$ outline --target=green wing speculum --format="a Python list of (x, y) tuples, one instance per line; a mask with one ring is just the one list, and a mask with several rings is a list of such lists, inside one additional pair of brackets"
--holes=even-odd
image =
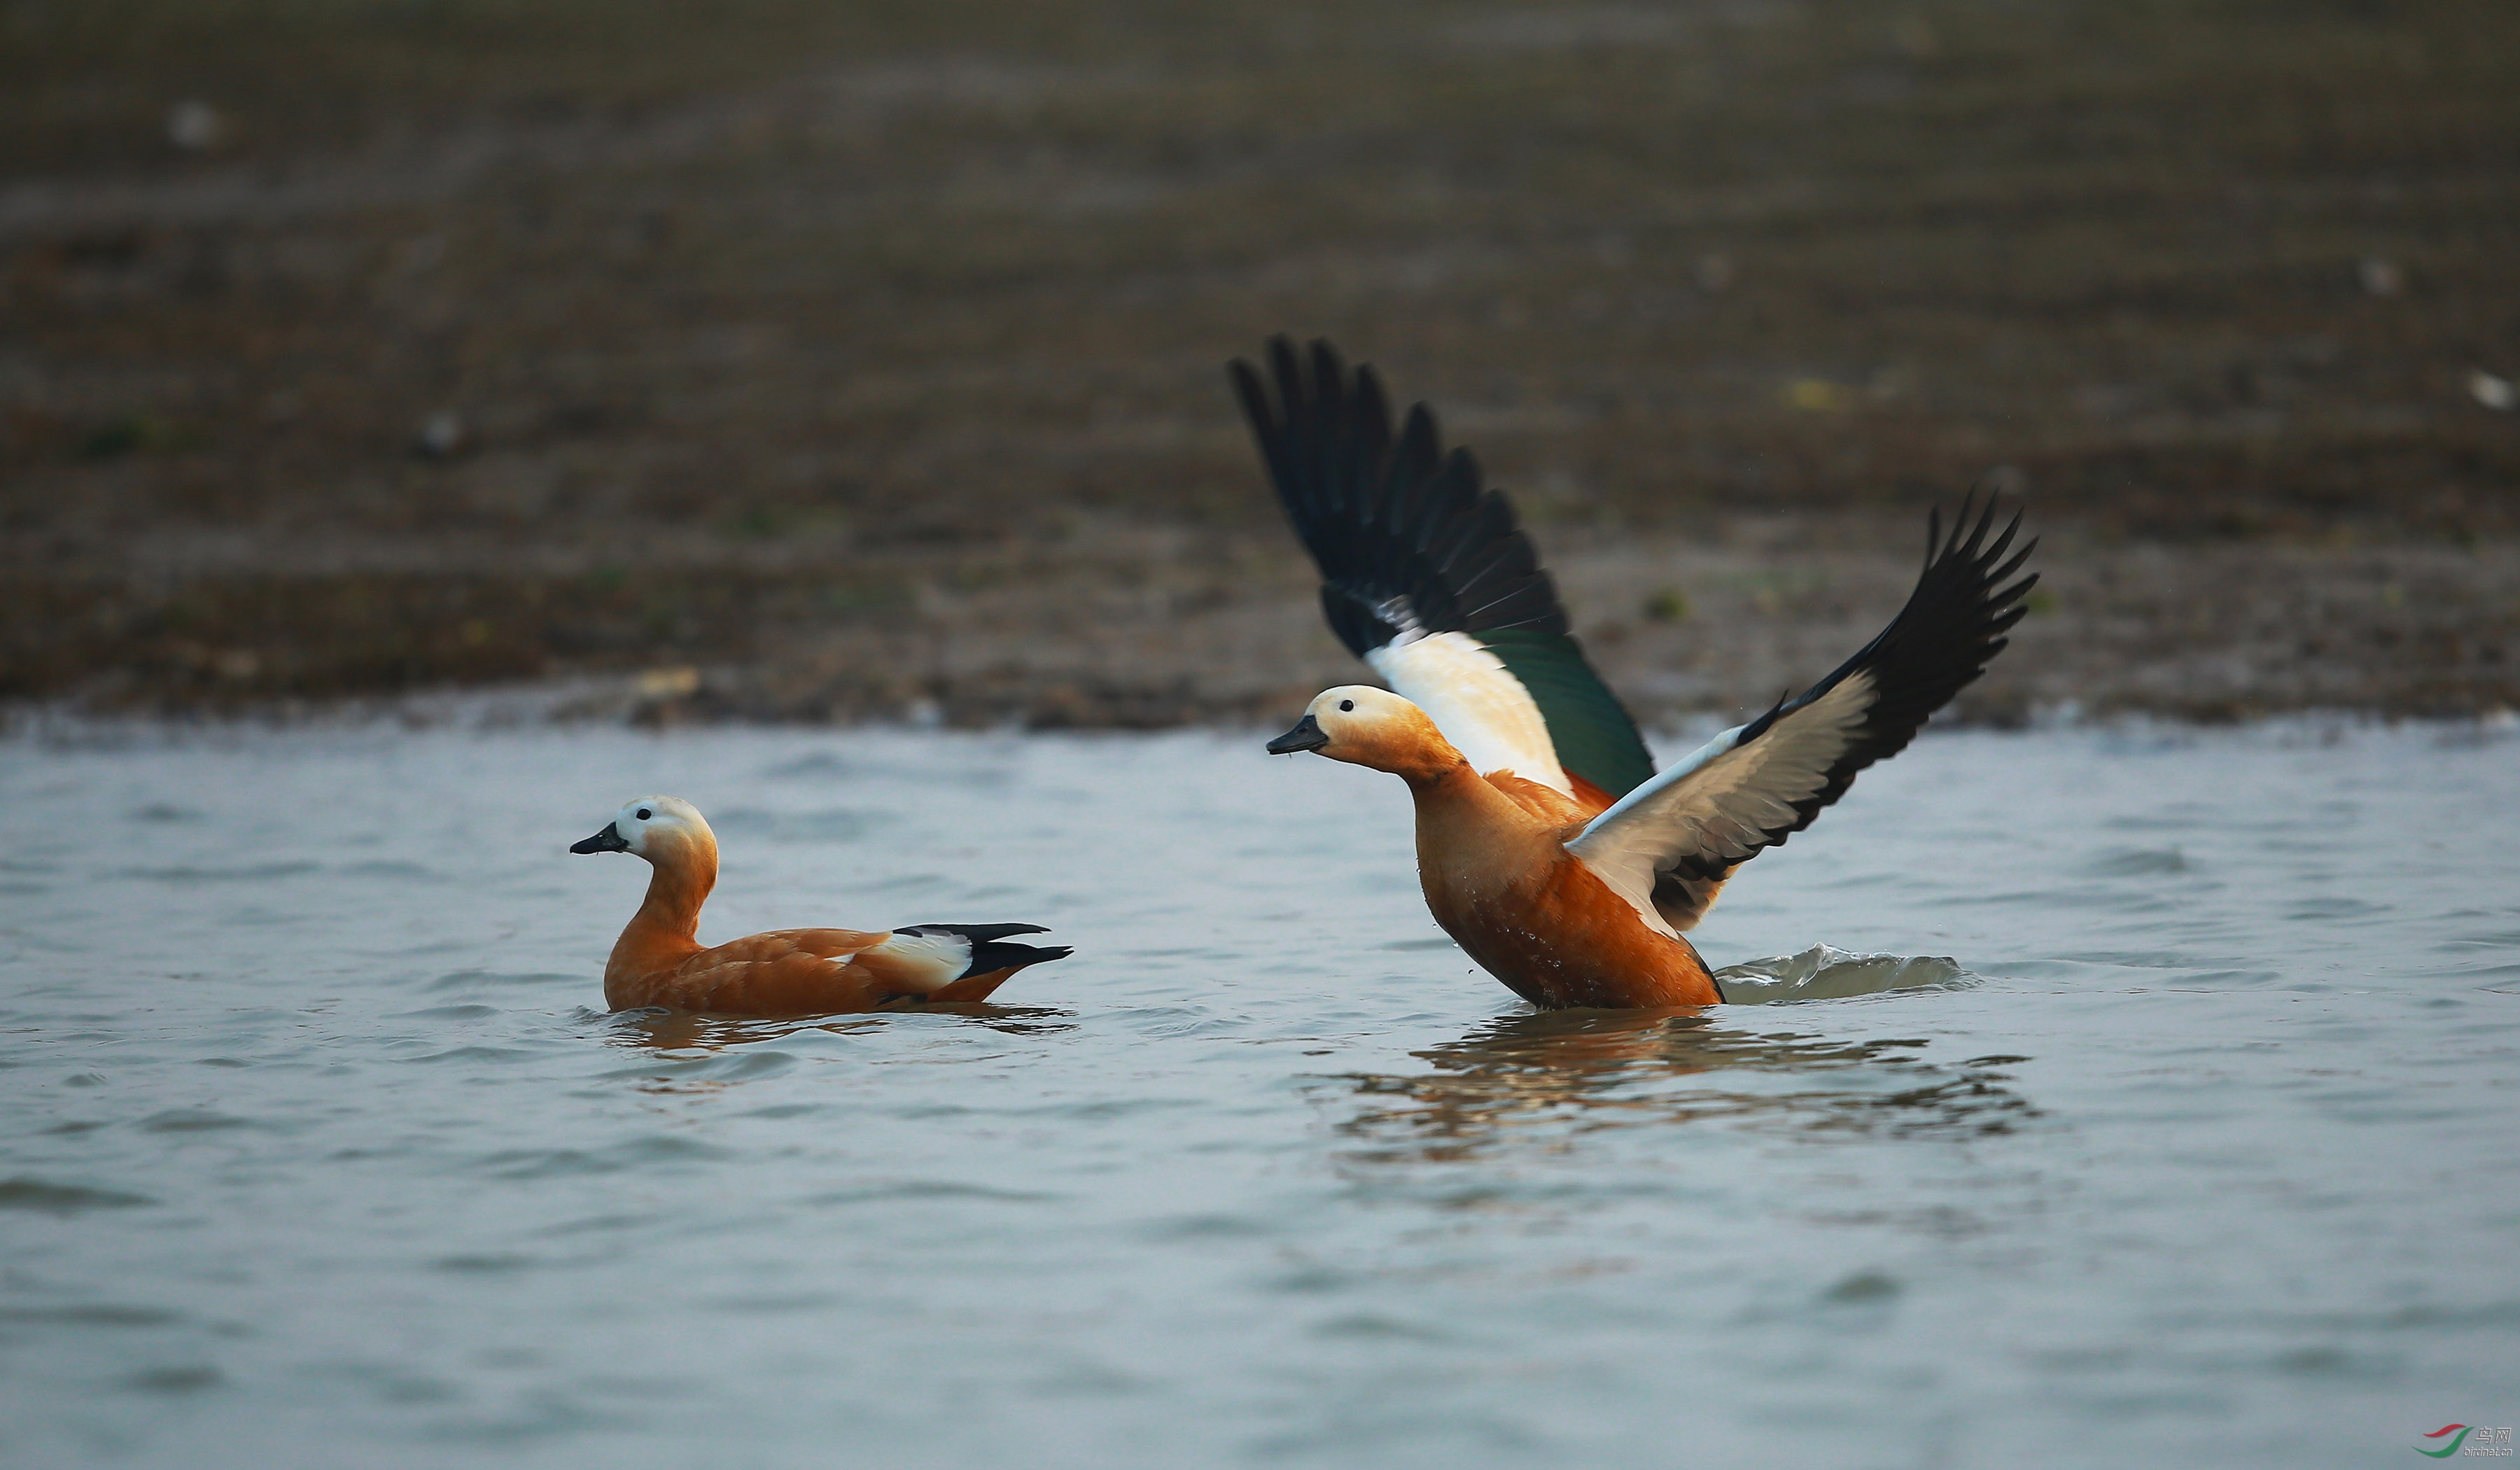
[(1593, 669), (1572, 636), (1517, 627), (1470, 634), (1499, 657), (1539, 705), (1564, 769), (1615, 799), (1652, 777), (1655, 767), (1628, 711)]

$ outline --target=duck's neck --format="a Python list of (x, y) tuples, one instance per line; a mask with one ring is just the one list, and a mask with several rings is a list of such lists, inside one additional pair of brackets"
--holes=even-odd
[(1420, 812), (1433, 808), (1475, 806), (1481, 802), (1480, 790), (1494, 790), (1485, 780), (1475, 773), (1466, 759), (1457, 755), (1450, 763), (1419, 771), (1401, 772)]
[(1520, 840), (1541, 826), (1534, 817), (1474, 770), (1465, 759), (1459, 759), (1441, 772), (1407, 779), (1415, 801), (1417, 834), (1421, 875), (1428, 879), (1430, 897), (1438, 873), (1463, 872), (1466, 868), (1498, 867), (1500, 879), (1528, 861)]
[(698, 915), (717, 876), (717, 855), (712, 844), (677, 845), (652, 858), (652, 876), (644, 901), (621, 935), (613, 953), (614, 967), (627, 962), (644, 969), (662, 959), (675, 958), (699, 949), (696, 938)]

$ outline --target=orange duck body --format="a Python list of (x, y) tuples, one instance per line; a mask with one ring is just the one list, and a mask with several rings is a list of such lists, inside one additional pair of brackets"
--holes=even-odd
[(1604, 805), (1594, 792), (1565, 793), (1506, 769), (1481, 775), (1416, 704), (1384, 690), (1363, 686), (1329, 690), (1316, 699), (1302, 724), (1271, 746), (1280, 753), (1300, 749), (1402, 776), (1413, 795), (1420, 886), (1432, 917), (1473, 959), (1522, 998), (1544, 1008), (1689, 1006), (1717, 1003), (1722, 998), (1708, 968), (1688, 940), (1648, 925), (1634, 907), (1566, 847)]
[(1066, 957), (1070, 950), (1005, 942), (1009, 934), (1045, 932), (1035, 924), (923, 925), (878, 932), (826, 928), (768, 931), (708, 948), (697, 941), (698, 916), (717, 877), (719, 855), (714, 835), (696, 809), (673, 797), (650, 797), (627, 804), (611, 825), (571, 847), (573, 853), (629, 852), (650, 861), (652, 870), (646, 898), (610, 952), (605, 973), (605, 997), (609, 1009), (649, 1007), (747, 1016), (786, 1017), (984, 1001), (1018, 969)]
[(1599, 811), (1508, 772), (1482, 778), (1456, 751), (1454, 765), (1432, 780), (1412, 780), (1421, 889), (1433, 917), (1475, 961), (1527, 1001), (1545, 1008), (1687, 1006), (1717, 1003), (1722, 998), (1704, 960), (1688, 939), (1647, 928), (1628, 903), (1564, 846)]

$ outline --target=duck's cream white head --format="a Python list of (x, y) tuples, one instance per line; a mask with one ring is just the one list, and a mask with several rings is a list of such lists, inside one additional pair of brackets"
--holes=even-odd
[(1445, 739), (1431, 718), (1417, 704), (1391, 691), (1369, 686), (1344, 686), (1318, 694), (1294, 729), (1267, 743), (1270, 754), (1286, 754), (1306, 751), (1417, 780), (1436, 778), (1462, 762), (1462, 756)]
[(698, 810), (689, 803), (672, 796), (649, 796), (626, 803), (603, 830), (570, 846), (572, 854), (629, 852), (654, 863), (670, 854), (716, 852), (715, 835)]

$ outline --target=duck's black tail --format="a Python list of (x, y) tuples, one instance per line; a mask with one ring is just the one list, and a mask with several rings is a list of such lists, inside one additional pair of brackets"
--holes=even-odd
[(1074, 952), (1066, 946), (1038, 946), (1005, 942), (1005, 936), (1015, 934), (1036, 934), (1049, 932), (1044, 926), (1016, 923), (968, 925), (944, 923), (923, 923), (896, 928), (895, 933), (929, 935), (952, 934), (968, 940), (972, 952), (960, 979), (1064, 958)]

